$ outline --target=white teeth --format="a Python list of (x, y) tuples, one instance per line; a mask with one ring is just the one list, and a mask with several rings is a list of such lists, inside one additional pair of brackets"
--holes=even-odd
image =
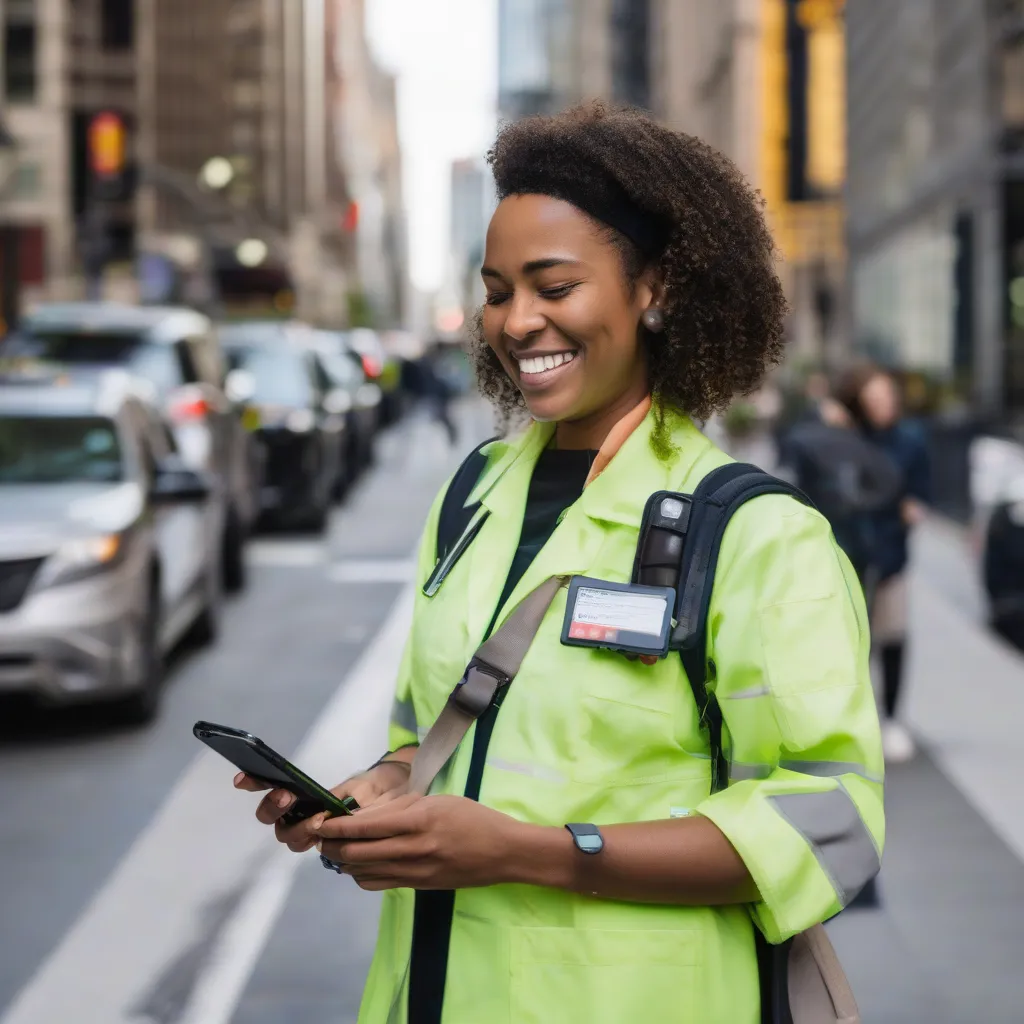
[(550, 355), (521, 359), (519, 363), (520, 372), (524, 374), (538, 374), (548, 370), (554, 369), (574, 359), (575, 353), (560, 353), (555, 355)]

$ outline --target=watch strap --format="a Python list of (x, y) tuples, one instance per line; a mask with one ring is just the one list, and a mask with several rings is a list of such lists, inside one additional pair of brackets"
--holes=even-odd
[(597, 826), (591, 823), (567, 823), (565, 827), (570, 833), (577, 848), (583, 853), (593, 855), (601, 852), (604, 845), (604, 840)]

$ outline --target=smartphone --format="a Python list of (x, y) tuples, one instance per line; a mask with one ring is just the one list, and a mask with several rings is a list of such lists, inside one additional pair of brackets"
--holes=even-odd
[(351, 814), (360, 807), (352, 797), (340, 799), (308, 776), (254, 735), (234, 728), (203, 721), (195, 722), (193, 733), (197, 738), (245, 773), (275, 788), (285, 789), (297, 796), (296, 802), (281, 818), (284, 823), (290, 825), (324, 812), (330, 816)]

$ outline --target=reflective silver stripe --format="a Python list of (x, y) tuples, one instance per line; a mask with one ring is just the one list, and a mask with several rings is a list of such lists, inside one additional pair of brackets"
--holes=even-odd
[(884, 780), (879, 776), (871, 773), (862, 765), (853, 762), (782, 760), (779, 764), (780, 768), (807, 775), (830, 778), (837, 777), (847, 774), (854, 774), (868, 781), (881, 784)]
[(729, 781), (737, 781), (756, 780), (768, 778), (774, 769), (768, 764), (748, 764), (740, 762), (730, 762), (729, 767)]
[(488, 767), (525, 776), (563, 784), (567, 779), (562, 773), (543, 765), (534, 765), (518, 762), (512, 762), (497, 758), (488, 758), (486, 763)]
[(854, 802), (844, 787), (840, 784), (823, 792), (777, 795), (769, 797), (779, 813), (811, 846), (819, 863), (830, 879), (844, 908), (880, 869), (880, 855), (872, 836), (861, 818)]
[(396, 697), (392, 705), (391, 724), (413, 733), (418, 733), (417, 721), (412, 698), (402, 700)]
[(732, 694), (723, 694), (721, 699), (736, 700), (750, 699), (768, 695), (772, 692), (767, 684), (760, 684)]

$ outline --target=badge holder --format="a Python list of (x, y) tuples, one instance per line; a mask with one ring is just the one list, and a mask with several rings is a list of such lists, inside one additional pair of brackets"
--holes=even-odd
[(570, 581), (561, 641), (564, 645), (607, 649), (632, 654), (664, 657), (668, 651), (675, 597), (674, 588), (617, 583), (575, 575)]
[(663, 658), (668, 654), (677, 600), (677, 589), (691, 506), (690, 496), (675, 492), (659, 491), (650, 496), (646, 504), (641, 525), (631, 583), (625, 584), (579, 576), (571, 578), (561, 639), (563, 645), (602, 648), (642, 657)]

